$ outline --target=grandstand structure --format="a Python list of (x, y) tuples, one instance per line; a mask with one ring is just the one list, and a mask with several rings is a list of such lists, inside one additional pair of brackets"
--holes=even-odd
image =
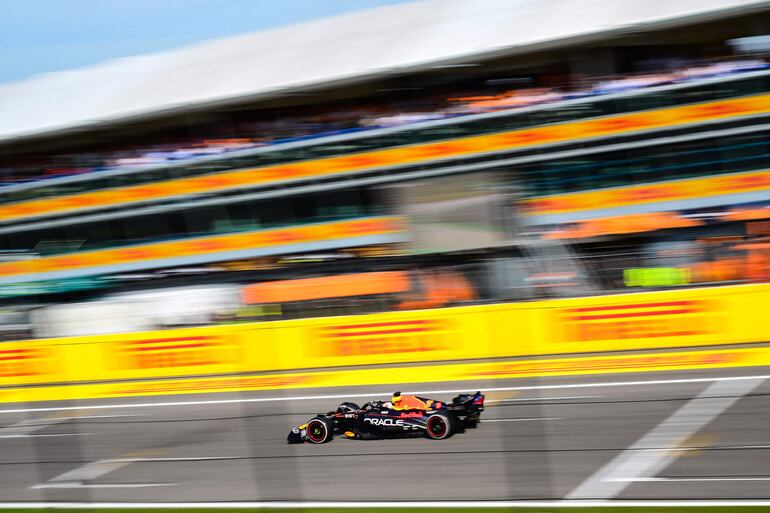
[[(770, 212), (770, 71), (761, 48), (741, 55), (739, 42), (770, 32), (770, 3), (750, 0), (678, 0), (656, 5), (629, 0), (487, 0), (475, 2), (431, 0), (391, 6), (25, 80), (0, 87), (0, 297), (6, 305), (54, 303), (120, 291), (194, 283), (248, 283), (314, 274), (400, 270), (409, 266), (458, 265), (473, 268), (475, 293), (461, 283), (456, 300), (520, 298), (583, 285), (581, 271), (564, 263), (576, 254), (601, 267), (615, 254), (637, 256), (610, 269), (625, 287), (681, 283), (659, 269), (679, 269), (681, 262), (707, 263), (761, 246)], [(631, 284), (623, 270), (644, 267), (644, 255), (662, 256), (653, 275), (635, 273)], [(403, 303), (431, 307), (452, 303), (423, 300)], [(541, 269), (544, 254), (563, 264)], [(376, 308), (393, 306), (380, 296)], [(549, 287), (531, 290), (542, 278)], [(700, 281), (714, 279), (711, 268)]]

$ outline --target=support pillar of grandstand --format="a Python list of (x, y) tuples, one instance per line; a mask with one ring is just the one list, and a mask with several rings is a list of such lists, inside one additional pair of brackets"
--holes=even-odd
[(770, 34), (770, 19), (766, 16), (757, 16), (752, 19), (750, 24), (751, 36), (761, 36)]
[(581, 48), (569, 51), (568, 56), (571, 80), (573, 86), (580, 86), (585, 79), (591, 77), (609, 77), (617, 73), (616, 58), (616, 51), (612, 48)]

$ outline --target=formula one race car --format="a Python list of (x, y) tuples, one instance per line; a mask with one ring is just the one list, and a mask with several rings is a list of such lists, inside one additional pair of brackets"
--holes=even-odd
[(439, 440), (447, 438), (453, 434), (462, 432), (467, 428), (475, 428), (480, 420), (480, 415), (484, 408), (484, 396), (479, 392), (472, 394), (461, 394), (455, 397), (451, 403), (447, 403), (415, 396), (403, 395), (396, 391), (391, 401), (370, 401), (359, 407), (356, 403), (344, 402), (334, 411), (315, 416), (305, 424), (292, 429), (287, 438), (288, 443), (307, 443), (320, 444), (328, 442), (338, 435), (354, 439), (376, 439), (415, 436), (424, 436), (430, 439)]

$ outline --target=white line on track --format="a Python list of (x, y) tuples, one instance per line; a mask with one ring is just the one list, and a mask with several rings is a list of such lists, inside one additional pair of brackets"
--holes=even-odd
[(761, 477), (757, 476), (758, 477), (678, 477), (651, 477), (629, 478), (619, 478), (613, 479), (610, 481), (631, 482), (697, 482), (720, 481), (770, 481), (770, 477)]
[[(692, 446), (682, 445), (676, 448), (676, 449), (680, 451), (711, 450), (735, 450), (758, 449), (770, 449), (770, 445), (725, 445), (703, 446)], [(661, 448), (645, 448), (643, 449), (635, 449), (639, 451), (648, 451), (652, 452), (661, 450)]]
[(160, 461), (187, 460), (178, 458), (168, 459), (133, 457), (124, 457), (109, 459), (97, 460), (63, 473), (51, 479), (45, 483), (41, 483), (31, 486), (30, 489), (61, 488), (71, 489), (78, 488), (138, 488), (164, 486), (173, 486), (169, 483), (91, 483), (93, 480), (113, 472), (133, 463), (145, 461)]
[(80, 416), (72, 417), (73, 420), (80, 420), (97, 419), (114, 418), (125, 417), (129, 417), (146, 416), (143, 414), (113, 414), (109, 415), (92, 415)]
[(4, 428), (0, 428), (0, 439), (36, 438), (47, 437), (81, 436), (94, 434), (85, 432), (65, 433), (43, 434), (36, 432), (57, 424), (72, 420), (93, 419), (142, 416), (142, 414), (116, 414), (118, 415), (64, 416), (53, 416), (45, 418), (25, 420)]
[(124, 467), (136, 461), (135, 459), (129, 458), (122, 458), (120, 459), (110, 459), (98, 460), (73, 469), (57, 476), (50, 480), (48, 484), (59, 483), (70, 483), (81, 482), (92, 480)]
[[(742, 398), (763, 383), (765, 379), (755, 378), (751, 380), (735, 381), (721, 381), (712, 384), (693, 399), (686, 403), (627, 449), (614, 458), (586, 479), (564, 498), (569, 499), (610, 499), (617, 496), (634, 481), (639, 478), (652, 477), (673, 462), (681, 452), (682, 443), (720, 415)], [(653, 449), (658, 448), (654, 451), (641, 451), (638, 449)]]
[[(166, 407), (254, 403), (342, 399), (376, 397), (390, 396), (392, 391), (372, 393), (352, 393), (344, 394), (275, 397), (185, 401), (130, 403), (121, 403), (90, 405), (32, 408), (17, 408), (0, 410), (0, 414), (24, 413), (111, 409)], [(739, 381), (770, 378), (770, 375), (758, 375), (754, 376), (745, 376), (686, 378), (679, 379), (617, 382), (604, 382), (550, 385), (524, 386), (484, 388), (485, 393), (494, 392), (536, 390), (576, 389), (595, 387), (615, 387), (646, 386), (693, 383), (706, 383), (728, 381)], [(405, 391), (404, 393), (419, 395), (465, 393), (472, 389), (480, 390), (475, 386), (469, 386), (462, 389), (446, 389)]]
[(522, 402), (540, 401), (563, 400), (586, 399), (600, 398), (603, 396), (591, 395), (593, 396), (572, 396), (550, 397), (542, 397), (520, 398), (510, 399), (488, 400), (484, 401), (488, 404), (495, 403)]
[(205, 456), (201, 457), (168, 457), (146, 458), (116, 458), (109, 460), (115, 462), (137, 463), (150, 462), (170, 462), (193, 461), (224, 460), (238, 460), (243, 459), (243, 457), (235, 456), (225, 456), (221, 457), (211, 456)]
[[(0, 429), (0, 438), (29, 438), (43, 435), (34, 433), (44, 429), (73, 419), (73, 417), (57, 416), (51, 416), (47, 418), (37, 419), (30, 419), (18, 422), (15, 424)], [(67, 433), (62, 436), (77, 436), (77, 433)]]
[(712, 448), (721, 450), (734, 449), (770, 449), (770, 445), (736, 445), (726, 446), (722, 445), (720, 446), (715, 446)]
[(45, 483), (32, 486), (31, 489), (100, 489), (123, 488), (140, 488), (153, 487), (174, 486), (170, 483), (111, 483), (87, 484), (79, 482), (57, 482), (55, 483)]
[(561, 420), (564, 418), (558, 417), (545, 417), (541, 418), (525, 418), (491, 419), (484, 419), (479, 421), (483, 423), (496, 422), (512, 422), (535, 421)]
[(732, 507), (743, 506), (766, 507), (770, 506), (770, 500), (699, 500), (695, 501), (681, 500), (669, 501), (649, 500), (575, 501), (560, 500), (556, 501), (421, 501), (363, 502), (359, 501), (343, 502), (200, 502), (36, 502), (12, 502), (0, 503), (0, 509), (203, 509), (252, 509), (256, 508), (273, 509), (295, 509), (304, 510), (316, 508), (384, 509), (391, 508), (538, 508), (641, 507), (657, 508), (662, 507)]
[(82, 436), (93, 435), (93, 433), (88, 433), (84, 432), (82, 433), (78, 432), (76, 433), (65, 433), (43, 434), (36, 434), (0, 435), (0, 439), (7, 439), (30, 438), (43, 438), (54, 437), (77, 436)]

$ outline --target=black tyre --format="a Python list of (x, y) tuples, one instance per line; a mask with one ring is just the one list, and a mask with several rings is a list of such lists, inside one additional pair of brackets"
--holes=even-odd
[(440, 413), (436, 413), (428, 417), (426, 421), (426, 436), (431, 439), (436, 440), (445, 439), (452, 435), (453, 432), (452, 428), (453, 424), (450, 418), (445, 415)]
[(323, 417), (316, 417), (308, 421), (306, 432), (306, 439), (309, 443), (318, 444), (327, 443), (333, 439), (333, 428), (329, 420)]
[(450, 417), (451, 423), (451, 434), (460, 434), (465, 432), (465, 424), (460, 420), (453, 416)]

